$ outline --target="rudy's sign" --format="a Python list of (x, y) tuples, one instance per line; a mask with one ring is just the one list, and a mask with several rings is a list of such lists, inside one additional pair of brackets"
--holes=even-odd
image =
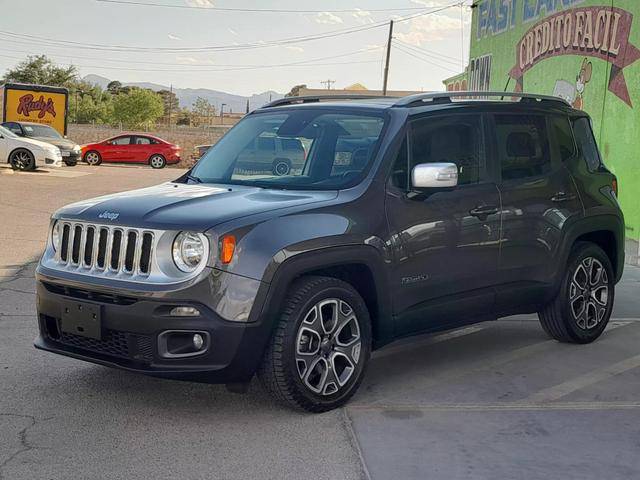
[(68, 95), (67, 90), (63, 88), (33, 85), (13, 84), (5, 84), (3, 88), (3, 121), (31, 122), (45, 124), (54, 128), (63, 136), (66, 132), (67, 101)]
[(516, 64), (508, 74), (516, 80), (516, 91), (522, 91), (524, 74), (539, 62), (550, 57), (562, 55), (575, 55), (593, 57), (609, 62), (612, 66), (608, 86), (609, 90), (630, 106), (632, 105), (623, 70), (628, 66), (640, 59), (640, 50), (629, 41), (633, 18), (633, 14), (622, 9), (608, 6), (575, 8), (550, 16), (532, 26), (523, 36), (516, 46)]

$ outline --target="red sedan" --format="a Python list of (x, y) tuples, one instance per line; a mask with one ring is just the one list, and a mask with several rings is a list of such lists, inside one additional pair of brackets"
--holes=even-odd
[(180, 147), (157, 137), (147, 134), (122, 134), (97, 143), (82, 145), (82, 159), (90, 165), (98, 165), (104, 162), (139, 163), (149, 164), (153, 168), (162, 168), (169, 164), (174, 164), (180, 162)]

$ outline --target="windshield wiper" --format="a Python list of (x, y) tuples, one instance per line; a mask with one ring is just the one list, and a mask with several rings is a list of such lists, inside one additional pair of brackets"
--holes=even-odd
[(187, 179), (192, 181), (196, 183), (203, 183), (203, 181), (201, 178), (194, 176), (190, 174), (187, 174)]

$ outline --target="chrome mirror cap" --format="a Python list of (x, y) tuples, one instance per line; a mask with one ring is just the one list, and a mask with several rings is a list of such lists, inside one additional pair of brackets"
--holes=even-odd
[(412, 187), (421, 189), (424, 188), (449, 188), (457, 186), (458, 180), (458, 170), (456, 165), (452, 163), (426, 163), (417, 165), (412, 169), (411, 180)]

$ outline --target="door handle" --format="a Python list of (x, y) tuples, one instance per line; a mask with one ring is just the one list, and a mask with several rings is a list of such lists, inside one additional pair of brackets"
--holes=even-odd
[(563, 191), (558, 191), (555, 195), (551, 197), (551, 201), (558, 203), (563, 202), (574, 200), (576, 198), (575, 195), (569, 194)]
[(489, 215), (493, 215), (498, 213), (498, 207), (489, 205), (487, 206), (479, 206), (469, 211), (469, 215), (476, 217), (481, 220), (486, 220)]

